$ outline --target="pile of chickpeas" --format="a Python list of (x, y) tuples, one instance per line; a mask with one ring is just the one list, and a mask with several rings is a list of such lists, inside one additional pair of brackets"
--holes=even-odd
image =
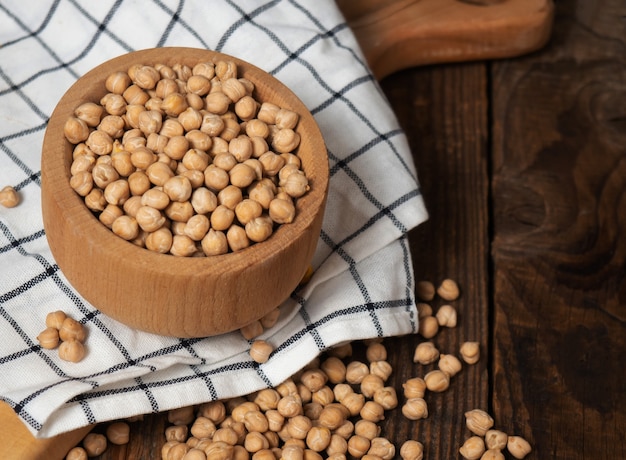
[(64, 126), (64, 136), (74, 146), (70, 185), (84, 200), (87, 207), (118, 236), (153, 251), (181, 256), (218, 255), (239, 250), (268, 239), (279, 225), (291, 223), (296, 215), (295, 201), (309, 190), (309, 181), (295, 152), (300, 143), (300, 136), (296, 130), (300, 114), (275, 104), (256, 101), (254, 83), (239, 76), (236, 63), (222, 60), (217, 62), (201, 62), (192, 67), (184, 65), (133, 65), (126, 72), (120, 71), (110, 74), (105, 82), (107, 94), (96, 102), (86, 102), (77, 107)]
[[(437, 289), (429, 280), (417, 283), (416, 292), (421, 302), (418, 309), (420, 324), (429, 323), (429, 327), (418, 332), (423, 339), (415, 348), (413, 362), (423, 365), (436, 364), (436, 368), (423, 375), (416, 375), (403, 382), (397, 391), (389, 380), (393, 370), (388, 360), (388, 351), (382, 339), (364, 340), (364, 359), (354, 358), (352, 343), (342, 344), (328, 350), (290, 378), (273, 388), (267, 388), (245, 396), (170, 410), (161, 453), (161, 460), (344, 460), (349, 459), (388, 460), (400, 457), (404, 460), (422, 460), (427, 446), (414, 439), (408, 439), (397, 445), (384, 436), (381, 425), (388, 411), (399, 410), (406, 419), (417, 421), (429, 418), (426, 392), (438, 393), (448, 390), (452, 379), (467, 365), (473, 365), (480, 360), (480, 343), (472, 341), (463, 342), (457, 352), (442, 353), (430, 339), (442, 328), (454, 328), (456, 324), (456, 309), (449, 303), (433, 309), (431, 301), (437, 296), (447, 302), (455, 302), (459, 295), (458, 285), (452, 279), (445, 279)], [(494, 419), (484, 410), (473, 409), (465, 413), (466, 425), (470, 435), (457, 451), (465, 460), (504, 460), (506, 451), (516, 459), (524, 459), (533, 449), (524, 438), (494, 429)], [(65, 460), (81, 460), (105, 449), (109, 428), (106, 434), (94, 434), (69, 453)], [(127, 422), (116, 421), (114, 433), (122, 426), (128, 434)]]

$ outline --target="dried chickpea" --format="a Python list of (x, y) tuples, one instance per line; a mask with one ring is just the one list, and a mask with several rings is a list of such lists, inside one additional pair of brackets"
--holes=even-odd
[(290, 395), (283, 396), (277, 405), (277, 409), (280, 414), (285, 417), (290, 418), (303, 413), (302, 401), (299, 395), (293, 394), (288, 394)]
[(210, 227), (210, 223), (209, 219), (205, 215), (199, 214), (194, 214), (187, 222), (184, 231), (185, 235), (192, 239), (194, 241), (201, 241), (206, 235)]
[(460, 353), (462, 358), (465, 362), (469, 364), (473, 364), (477, 363), (480, 357), (480, 347), (479, 342), (468, 341), (470, 342), (465, 342), (461, 345), (460, 349)]
[(436, 314), (436, 318), (440, 327), (448, 327), (452, 328), (457, 326), (457, 313), (455, 308), (450, 305), (442, 305), (438, 310)]
[(493, 449), (502, 450), (506, 448), (508, 439), (508, 435), (500, 430), (495, 430), (491, 429), (486, 432), (484, 439), (485, 443), (487, 449)]
[(430, 391), (435, 392), (442, 392), (448, 389), (450, 382), (450, 376), (444, 372), (440, 370), (434, 370), (429, 372), (424, 376), (424, 380), (426, 384), (426, 388)]
[(357, 435), (362, 436), (370, 440), (372, 440), (379, 436), (381, 431), (381, 427), (379, 425), (372, 421), (361, 419), (356, 422), (354, 426), (354, 434)]
[(428, 417), (428, 409), (426, 401), (420, 397), (416, 397), (407, 399), (401, 409), (403, 416), (410, 420), (417, 420), (422, 419)]
[(438, 364), (438, 368), (447, 374), (452, 377), (462, 370), (462, 366), (461, 362), (456, 356), (449, 354), (441, 354), (439, 360)]
[(84, 121), (89, 127), (94, 127), (98, 126), (104, 110), (102, 106), (92, 102), (85, 102), (77, 107), (74, 112), (74, 115), (78, 118)]
[(441, 283), (437, 289), (437, 294), (443, 299), (448, 301), (452, 301), (456, 300), (459, 296), (459, 288), (457, 284), (454, 280), (450, 279), (444, 279)]
[(128, 241), (136, 238), (139, 234), (139, 226), (137, 223), (136, 219), (128, 215), (124, 215), (117, 218), (113, 223), (111, 228), (112, 228), (113, 233)]
[(81, 342), (85, 341), (86, 337), (86, 331), (83, 325), (79, 322), (70, 317), (66, 317), (61, 324), (61, 326), (59, 329), (59, 336), (62, 341), (67, 341), (73, 339)]
[(387, 381), (391, 374), (393, 370), (390, 364), (386, 361), (375, 361), (370, 363), (369, 370), (370, 368), (370, 373), (379, 377), (384, 381)]
[(61, 328), (63, 323), (67, 316), (66, 313), (60, 310), (59, 310), (48, 313), (46, 316), (45, 323), (47, 327), (55, 328), (57, 330)]
[(418, 441), (412, 440), (406, 440), (401, 446), (400, 451), (400, 455), (403, 460), (423, 460), (423, 453), (424, 447), (422, 443)]
[(130, 428), (128, 424), (120, 421), (112, 423), (108, 426), (106, 430), (106, 434), (108, 441), (112, 443), (112, 444), (121, 445), (127, 444), (129, 441)]
[(174, 425), (172, 426), (168, 426), (165, 430), (165, 437), (166, 441), (185, 442), (188, 436), (189, 429), (187, 425)]
[(98, 218), (107, 227), (111, 228), (112, 224), (116, 218), (124, 214), (124, 212), (122, 208), (118, 206), (110, 204), (108, 204), (105, 208), (100, 214)]
[(418, 282), (416, 286), (416, 294), (419, 299), (429, 302), (429, 301), (433, 300), (436, 292), (436, 290), (432, 282), (424, 280)]
[(511, 455), (517, 459), (522, 459), (528, 455), (532, 450), (531, 446), (529, 442), (523, 438), (519, 436), (508, 436), (507, 443), (507, 449)]
[(439, 329), (439, 325), (437, 319), (433, 316), (426, 316), (421, 318), (419, 322), (418, 333), (423, 337), (427, 339), (431, 339), (437, 334)]
[(201, 242), (201, 246), (203, 251), (207, 256), (224, 254), (228, 252), (228, 244), (226, 236), (223, 232), (215, 230), (211, 227)]
[(327, 378), (330, 383), (336, 384), (340, 383), (344, 381), (346, 376), (346, 365), (339, 358), (331, 356), (327, 358), (322, 362), (320, 366), (322, 371), (326, 374)]
[(423, 365), (427, 365), (432, 363), (439, 359), (440, 353), (436, 346), (431, 342), (420, 342), (417, 346), (414, 352), (413, 362), (418, 363)]
[(306, 435), (306, 444), (308, 448), (316, 452), (321, 452), (328, 448), (330, 444), (332, 435), (331, 431), (328, 427), (322, 426), (312, 426)]
[(251, 243), (245, 229), (237, 225), (232, 224), (226, 232), (226, 236), (230, 250), (234, 252), (249, 247)]
[(396, 392), (394, 387), (388, 386), (376, 390), (373, 396), (373, 400), (378, 403), (386, 410), (390, 410), (396, 408), (398, 404), (398, 400)]
[(503, 460), (505, 459), (504, 455), (500, 450), (496, 449), (487, 449), (480, 458), (482, 460)]
[(191, 406), (185, 406), (183, 407), (169, 410), (167, 414), (168, 422), (174, 425), (188, 425), (192, 423), (194, 419), (194, 408)]
[(466, 440), (459, 450), (459, 453), (467, 460), (479, 460), (485, 451), (485, 444), (483, 438), (479, 436), (472, 436)]
[(93, 177), (89, 171), (81, 171), (74, 175), (70, 177), (70, 185), (73, 190), (78, 194), (83, 197), (89, 194), (93, 188)]
[(208, 458), (207, 457), (204, 451), (200, 449), (195, 448), (191, 448), (190, 450), (186, 452), (182, 458), (182, 460), (205, 460)]
[(370, 440), (362, 436), (356, 435), (352, 435), (348, 440), (348, 453), (356, 458), (360, 458), (364, 456), (370, 448), (371, 442)]
[(37, 337), (37, 339), (41, 347), (45, 349), (53, 349), (58, 346), (60, 341), (59, 336), (59, 331), (54, 327), (48, 327), (42, 331)]
[(492, 417), (486, 412), (482, 410), (478, 409), (474, 409), (465, 413), (466, 421), (466, 425), (469, 430), (473, 433), (479, 436), (485, 436), (486, 432), (493, 427), (494, 421)]
[(358, 393), (352, 392), (346, 395), (342, 398), (341, 403), (348, 411), (351, 416), (355, 416), (359, 414), (363, 407), (365, 403), (365, 395)]
[(359, 413), (362, 419), (376, 422), (380, 421), (384, 419), (384, 407), (379, 403), (375, 401), (369, 400), (371, 401), (366, 401)]
[(367, 345), (366, 352), (366, 357), (369, 362), (382, 361), (387, 360), (387, 351), (385, 347), (382, 343), (378, 342), (373, 342)]
[(249, 432), (245, 435), (244, 446), (248, 452), (254, 453), (264, 449), (269, 449), (269, 444), (268, 439), (264, 437), (262, 433), (257, 432)]
[(377, 437), (371, 440), (370, 448), (368, 451), (367, 455), (374, 456), (383, 460), (390, 460), (394, 458), (396, 451), (395, 447), (388, 439), (381, 437)]
[(274, 349), (269, 343), (263, 340), (255, 340), (252, 344), (249, 353), (253, 360), (258, 363), (264, 363), (268, 361), (270, 356)]
[(83, 448), (78, 446), (73, 448), (66, 454), (65, 459), (66, 460), (87, 460), (88, 456), (87, 451)]
[(135, 218), (137, 222), (141, 229), (147, 232), (155, 232), (165, 225), (166, 220), (161, 211), (152, 207), (148, 206), (141, 206), (137, 211)]
[(269, 215), (272, 220), (278, 224), (284, 224), (293, 222), (296, 212), (295, 206), (292, 201), (281, 199), (274, 198), (269, 203)]
[(217, 428), (213, 421), (206, 417), (198, 416), (193, 422), (189, 432), (195, 437), (200, 439), (207, 438), (211, 438), (216, 432)]
[(82, 442), (83, 446), (89, 457), (95, 457), (101, 454), (106, 450), (107, 446), (107, 441), (106, 437), (102, 434), (92, 432), (86, 435)]
[(376, 391), (384, 387), (384, 381), (380, 376), (369, 373), (362, 378), (360, 385), (360, 390), (363, 395), (367, 398), (372, 398)]
[(173, 235), (172, 245), (170, 249), (170, 254), (183, 257), (189, 257), (193, 255), (197, 250), (194, 240), (185, 235)]
[(84, 141), (86, 141), (89, 136), (90, 131), (89, 127), (86, 122), (76, 117), (71, 117), (66, 120), (64, 127), (64, 135), (69, 142), (73, 144), (78, 144)]
[(166, 216), (173, 222), (187, 222), (190, 217), (194, 215), (193, 207), (189, 201), (180, 202), (172, 201), (164, 211)]
[(309, 189), (308, 178), (302, 173), (296, 172), (298, 173), (291, 174), (283, 181), (279, 182), (284, 191), (290, 196), (294, 198), (298, 198), (304, 195)]
[(248, 221), (245, 225), (245, 233), (249, 240), (258, 243), (266, 240), (272, 235), (273, 231), (273, 222), (269, 216), (265, 216), (261, 215), (263, 216), (256, 217)]
[(365, 376), (369, 375), (369, 367), (364, 363), (357, 361), (351, 361), (346, 367), (346, 381), (351, 384), (360, 384)]

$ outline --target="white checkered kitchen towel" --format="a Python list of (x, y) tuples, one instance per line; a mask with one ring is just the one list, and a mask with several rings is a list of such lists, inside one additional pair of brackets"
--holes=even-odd
[[(14, 208), (0, 208), (0, 398), (11, 406), (34, 434), (43, 438), (89, 424), (244, 394), (280, 383), (327, 348), (344, 341), (416, 332), (417, 327), (412, 266), (406, 232), (427, 219), (407, 141), (337, 6), (331, 0), (212, 0), (208, 1), (172, 0), (41, 0), (34, 4), (21, 0), (5, 0), (0, 3), (0, 188), (10, 184), (20, 192), (21, 204)], [(185, 46), (211, 49), (242, 58), (266, 70), (293, 89), (314, 114), (329, 150), (331, 177), (327, 209), (314, 261), (316, 272), (309, 284), (284, 304), (279, 322), (262, 336), (276, 348), (268, 362), (258, 366), (247, 354), (250, 344), (238, 332), (202, 339), (174, 339), (132, 330), (101, 313), (80, 297), (63, 276), (50, 252), (43, 229), (40, 207), (40, 154), (47, 121), (60, 97), (81, 75), (106, 60), (134, 50), (165, 46)], [(76, 365), (59, 360), (57, 351), (41, 349), (36, 340), (48, 312), (61, 309), (88, 327), (88, 355)]]

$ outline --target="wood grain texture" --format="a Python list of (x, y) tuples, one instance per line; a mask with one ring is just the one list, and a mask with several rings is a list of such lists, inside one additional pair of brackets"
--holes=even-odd
[(495, 238), (493, 244), (495, 283), (493, 394), (495, 416), (505, 428), (528, 437), (535, 447), (535, 458), (600, 459), (626, 458), (626, 395), (623, 362), (626, 346), (626, 63), (626, 4), (620, 0), (593, 2), (558, 1), (553, 40), (542, 52), (525, 58), (497, 63), (493, 65), (493, 190)]

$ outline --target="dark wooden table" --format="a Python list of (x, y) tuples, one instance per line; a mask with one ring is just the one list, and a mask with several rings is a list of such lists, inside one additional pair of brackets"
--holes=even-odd
[[(626, 2), (622, 0), (588, 1), (558, 0), (552, 39), (544, 49), (524, 57), (496, 61), (439, 65), (401, 70), (381, 82), (410, 141), (431, 219), (411, 233), (416, 278), (437, 282), (448, 276), (459, 281), (463, 294), (455, 304), (459, 312), (459, 327), (442, 331), (433, 339), (442, 352), (455, 352), (464, 340), (480, 340), (483, 359), (454, 377), (448, 392), (427, 395), (430, 416), (422, 421), (408, 421), (397, 411), (387, 414), (382, 433), (398, 444), (412, 437), (425, 443), (425, 460), (458, 459), (458, 449), (470, 433), (465, 427), (464, 411), (480, 407), (493, 415), (498, 429), (526, 437), (535, 449), (528, 459), (626, 459), (626, 148)], [(100, 459), (158, 459), (167, 417), (156, 414), (132, 425), (131, 444), (110, 448)], [(411, 362), (419, 336), (386, 339), (394, 371), (391, 380), (400, 392), (402, 382), (429, 369)]]

